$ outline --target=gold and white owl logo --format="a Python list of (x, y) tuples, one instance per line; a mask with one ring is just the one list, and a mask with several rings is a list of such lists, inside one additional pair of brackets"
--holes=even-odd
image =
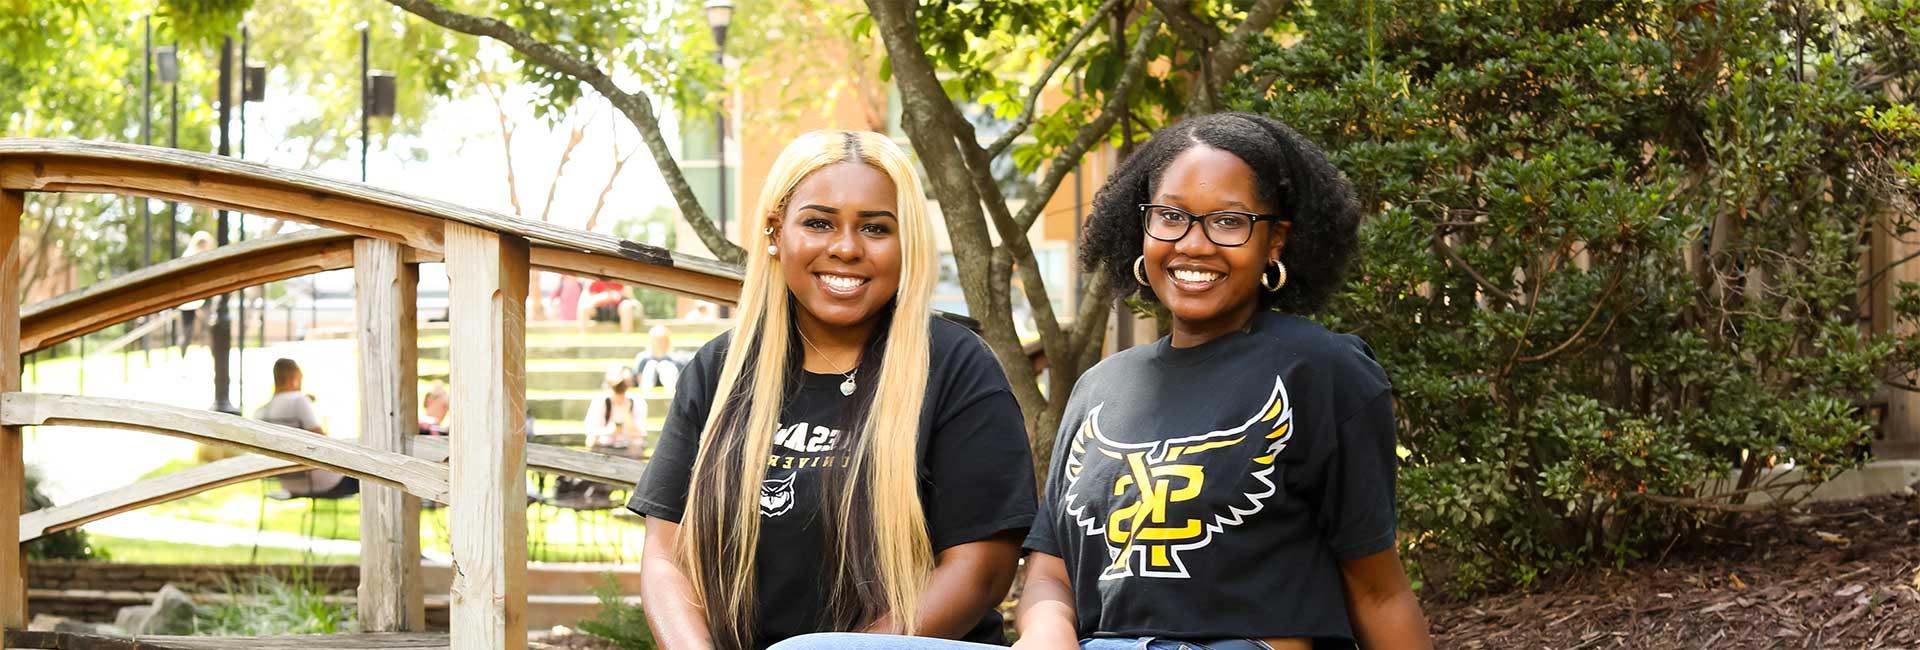
[[(1272, 478), (1275, 459), (1291, 438), (1293, 414), (1284, 383), (1277, 376), (1269, 399), (1246, 422), (1232, 429), (1141, 443), (1119, 443), (1104, 436), (1098, 420), (1104, 404), (1091, 409), (1074, 435), (1064, 469), (1068, 482), (1063, 507), (1087, 536), (1103, 536), (1111, 559), (1099, 578), (1105, 580), (1132, 577), (1181, 578), (1190, 577), (1180, 553), (1206, 547), (1215, 536), (1246, 522), (1246, 517), (1260, 512), (1278, 490)], [(1080, 481), (1090, 450), (1124, 468), (1112, 481)], [(1196, 500), (1210, 480), (1247, 487), (1219, 509)], [(1217, 453), (1252, 459), (1249, 463), (1214, 463), (1213, 468), (1247, 468), (1245, 474), (1208, 477), (1206, 460)], [(1089, 512), (1091, 504), (1112, 503), (1109, 513)]]

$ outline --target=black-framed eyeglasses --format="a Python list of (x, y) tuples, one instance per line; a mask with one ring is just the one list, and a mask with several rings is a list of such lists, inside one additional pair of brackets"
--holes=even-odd
[(1250, 239), (1254, 224), (1258, 222), (1286, 222), (1291, 220), (1287, 217), (1232, 210), (1219, 211), (1198, 215), (1177, 207), (1159, 204), (1138, 204), (1143, 216), (1144, 228), (1148, 236), (1161, 241), (1174, 242), (1184, 238), (1196, 222), (1201, 223), (1203, 232), (1207, 239), (1218, 246), (1231, 247), (1243, 245)]

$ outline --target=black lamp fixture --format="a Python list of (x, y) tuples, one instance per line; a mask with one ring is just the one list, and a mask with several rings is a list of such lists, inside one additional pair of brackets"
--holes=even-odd
[(713, 37), (719, 49), (724, 50), (726, 36), (734, 9), (734, 3), (730, 0), (707, 0), (703, 6), (707, 21), (712, 31)]
[(168, 45), (156, 47), (154, 53), (158, 80), (162, 83), (172, 84), (179, 81), (179, 72), (177, 50), (176, 46)]
[(254, 63), (248, 63), (245, 67), (242, 81), (244, 102), (262, 102), (266, 99), (267, 70), (264, 64)]
[(371, 117), (390, 118), (396, 114), (397, 94), (397, 77), (390, 72), (376, 70), (369, 73), (369, 100), (368, 112)]

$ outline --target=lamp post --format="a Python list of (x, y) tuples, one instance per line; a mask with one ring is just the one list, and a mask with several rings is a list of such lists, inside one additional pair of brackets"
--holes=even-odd
[[(246, 104), (264, 101), (265, 95), (266, 67), (251, 62), (249, 57), (250, 33), (244, 25), (241, 29), (241, 45), (239, 62), (241, 66), (241, 97), (239, 106), (240, 120), (239, 157), (245, 161), (248, 142)], [(248, 330), (248, 304), (247, 289), (243, 287), (239, 291), (237, 334), (237, 354), (242, 370), (235, 378), (236, 391), (244, 397), (245, 353)], [(237, 239), (244, 242), (247, 237), (243, 213), (237, 225)]]
[[(238, 415), (240, 410), (231, 400), (231, 374), (229, 353), (231, 349), (232, 323), (228, 316), (229, 294), (215, 296), (211, 337), (215, 390), (213, 411)], [(233, 99), (231, 74), (233, 66), (233, 38), (223, 37), (220, 53), (217, 77), (218, 117), (218, 134), (217, 155), (229, 157), (232, 153), (230, 129)], [(216, 246), (224, 247), (230, 243), (229, 230), (229, 212), (225, 210), (217, 210)]]
[[(169, 86), (171, 96), (169, 113), (170, 125), (168, 144), (169, 148), (177, 148), (178, 134), (178, 83), (179, 76), (177, 50), (176, 46), (170, 45), (153, 49), (152, 57), (154, 71), (160, 82)], [(166, 259), (174, 259), (177, 255), (177, 203), (169, 201), (165, 203), (168, 222), (166, 234), (167, 238), (167, 252)], [(175, 323), (168, 323), (167, 340), (169, 345), (178, 340)], [(183, 343), (182, 354), (186, 350)]]
[[(724, 237), (732, 238), (728, 226), (728, 191), (726, 158), (727, 104), (723, 95), (715, 114), (718, 191), (716, 207), (719, 228)], [(714, 56), (715, 63), (721, 66), (724, 78), (724, 53), (727, 34), (734, 8), (733, 0), (707, 0), (703, 7), (716, 46)], [(722, 318), (730, 316), (728, 307), (720, 306), (720, 314)]]

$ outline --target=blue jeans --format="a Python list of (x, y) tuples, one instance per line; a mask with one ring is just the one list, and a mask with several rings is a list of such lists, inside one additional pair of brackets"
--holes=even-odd
[[(999, 647), (983, 644), (935, 638), (853, 633), (816, 633), (789, 638), (772, 646), (768, 650), (980, 650)], [(1228, 639), (1204, 641), (1183, 641), (1146, 638), (1094, 638), (1082, 640), (1079, 645), (1084, 650), (1263, 650), (1268, 647), (1260, 641), (1241, 639)]]

